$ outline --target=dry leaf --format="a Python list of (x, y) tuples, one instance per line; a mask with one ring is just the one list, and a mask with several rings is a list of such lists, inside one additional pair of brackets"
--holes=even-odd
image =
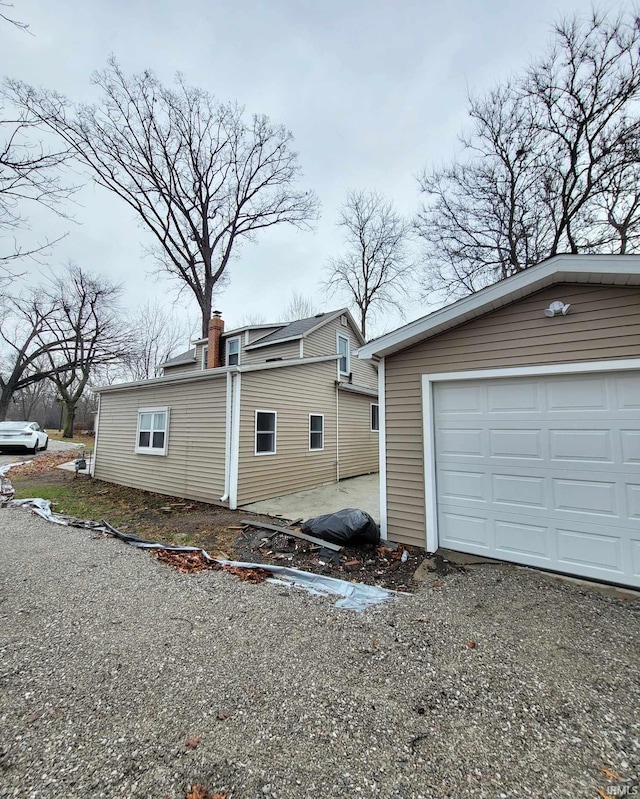
[(432, 588), (439, 588), (443, 586), (444, 585), (442, 582), (438, 582), (433, 584), (432, 583)]
[(201, 736), (195, 736), (190, 739), (186, 741), (186, 748), (195, 750), (198, 746), (200, 742), (201, 738)]
[(597, 769), (604, 774), (606, 778), (618, 780), (620, 778), (618, 774), (609, 769), (609, 767), (601, 766)]
[(476, 642), (472, 640), (468, 640), (466, 643), (466, 645), (468, 648), (473, 649), (477, 647), (477, 646)]
[(217, 712), (217, 719), (220, 720), (225, 720), (230, 717), (231, 713), (229, 710), (225, 709), (219, 709)]

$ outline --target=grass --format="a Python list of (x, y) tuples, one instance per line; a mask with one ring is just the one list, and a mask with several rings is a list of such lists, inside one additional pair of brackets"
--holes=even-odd
[(62, 432), (57, 430), (47, 430), (47, 434), (51, 440), (62, 441), (79, 444), (83, 445), (88, 451), (93, 451), (94, 445), (94, 436), (81, 433), (75, 433), (72, 439), (66, 439), (62, 437)]

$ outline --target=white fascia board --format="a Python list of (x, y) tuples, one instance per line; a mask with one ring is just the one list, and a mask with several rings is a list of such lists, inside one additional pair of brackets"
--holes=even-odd
[(215, 369), (199, 370), (192, 372), (186, 372), (182, 374), (131, 382), (117, 384), (106, 386), (91, 386), (91, 390), (96, 393), (107, 393), (119, 391), (133, 390), (145, 387), (164, 386), (178, 383), (197, 382), (203, 380), (220, 378), (226, 376), (227, 372), (232, 372), (237, 371), (237, 367), (220, 367)]
[(365, 395), (372, 398), (378, 397), (378, 390), (372, 388), (346, 383), (341, 381), (337, 381), (338, 390), (361, 395)]
[(517, 300), (553, 284), (565, 282), (587, 282), (593, 284), (640, 285), (640, 256), (623, 256), (559, 255), (525, 270), (406, 325), (359, 348), (356, 355), (362, 359), (386, 356), (406, 348), (418, 342)]

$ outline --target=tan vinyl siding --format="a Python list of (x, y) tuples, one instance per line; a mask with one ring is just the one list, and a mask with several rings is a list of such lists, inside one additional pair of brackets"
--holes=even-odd
[[(353, 377), (352, 382), (356, 385), (368, 388), (377, 388), (377, 371), (372, 362), (358, 359), (355, 353), (360, 345), (360, 339), (349, 322), (346, 328), (340, 321), (340, 316), (312, 333), (304, 339), (304, 358), (337, 353), (337, 334), (340, 333), (349, 337), (351, 344), (351, 351), (350, 366)], [(348, 380), (343, 375), (340, 380)], [(335, 369), (337, 379), (337, 365)]]
[[(220, 377), (181, 385), (144, 387), (120, 392), (109, 392), (101, 395), (97, 454), (95, 476), (106, 481), (178, 497), (217, 503), (224, 492), (225, 456), (226, 377)], [(169, 406), (170, 412), (167, 456), (135, 454), (138, 408)]]
[(189, 363), (167, 367), (163, 367), (162, 376), (173, 376), (184, 373), (198, 371), (200, 367), (199, 362), (193, 362)]
[(300, 341), (286, 341), (282, 344), (272, 344), (267, 347), (260, 347), (256, 350), (245, 350), (242, 354), (242, 359), (240, 362), (242, 366), (248, 366), (255, 363), (263, 363), (268, 360), (276, 358), (281, 358), (284, 360), (289, 360), (300, 357)]
[[(336, 390), (334, 380), (335, 362), (324, 362), (242, 374), (238, 494), (238, 503), (244, 504), (306, 489), (335, 481), (337, 472), (336, 429)], [(276, 455), (255, 455), (255, 410), (277, 411), (277, 430)], [(309, 413), (324, 414), (324, 451), (309, 451)]]
[(378, 460), (379, 432), (371, 432), (371, 403), (378, 404), (374, 398), (339, 390), (338, 394), (339, 402), (339, 478), (343, 479), (371, 473), (378, 471)]
[[(478, 318), (386, 358), (386, 417), (388, 534), (391, 540), (421, 546), (425, 545), (425, 517), (421, 391), (422, 374), (432, 373), (640, 357), (640, 289), (569, 284), (554, 286)], [(555, 299), (572, 305), (567, 317), (544, 318), (543, 311)]]

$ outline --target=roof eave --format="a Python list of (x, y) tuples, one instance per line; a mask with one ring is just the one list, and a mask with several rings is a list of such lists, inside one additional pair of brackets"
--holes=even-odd
[[(366, 344), (357, 351), (358, 358), (386, 357), (465, 322), (506, 305), (556, 283), (581, 283), (626, 285), (640, 285), (640, 256), (588, 256), (560, 255), (550, 259), (479, 291)], [(630, 258), (626, 263), (616, 259)]]

